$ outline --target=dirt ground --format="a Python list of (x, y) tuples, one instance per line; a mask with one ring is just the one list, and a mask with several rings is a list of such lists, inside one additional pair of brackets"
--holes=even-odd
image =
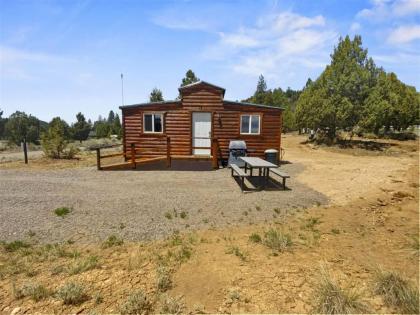
[[(305, 138), (294, 135), (285, 135), (283, 142), (290, 171), (296, 168), (291, 185), (299, 184), (329, 199), (328, 205), (320, 203), (308, 208), (299, 207), (289, 211), (279, 211), (272, 198), (281, 203), (282, 191), (253, 192), (244, 194), (244, 198), (260, 198), (269, 202), (265, 208), (248, 199), (245, 206), (240, 205), (247, 213), (242, 221), (230, 226), (214, 224), (210, 228), (202, 227), (184, 231), (181, 218), (175, 218), (181, 232), (156, 241), (142, 242), (107, 242), (108, 246), (92, 243), (63, 243), (53, 248), (37, 245), (12, 251), (3, 245), (0, 258), (0, 304), (3, 312), (86, 313), (93, 311), (100, 313), (119, 313), (128, 296), (141, 289), (150, 301), (152, 312), (169, 312), (163, 308), (168, 297), (176, 298), (181, 308), (169, 310), (197, 313), (233, 312), (238, 313), (300, 313), (313, 311), (315, 287), (319, 280), (319, 265), (324, 264), (340, 284), (360, 292), (362, 301), (371, 313), (397, 313), (402, 311), (387, 304), (372, 289), (375, 269), (381, 268), (399, 273), (418, 287), (419, 183), (418, 142), (395, 143), (391, 148), (374, 154), (356, 149), (333, 149), (300, 144)], [(254, 233), (263, 237), (271, 228), (291, 236), (291, 244), (286, 251), (279, 252), (267, 247), (264, 242), (252, 242), (249, 237)], [(87, 299), (77, 305), (64, 305), (55, 292), (67, 282), (74, 282), (84, 285)], [(30, 296), (20, 297), (17, 289), (29, 283), (43, 284), (49, 291), (46, 297), (36, 303)], [(193, 172), (175, 173), (180, 181), (194, 180)], [(163, 266), (167, 271), (169, 284), (161, 286)], [(219, 188), (221, 192), (234, 183), (227, 175), (223, 177), (231, 180)], [(26, 241), (36, 243), (37, 233), (26, 236)], [(85, 262), (96, 256), (97, 262), (89, 265)], [(3, 173), (10, 180), (10, 167)], [(34, 170), (30, 177), (38, 178), (38, 171)], [(200, 192), (204, 187), (198, 186), (193, 190)], [(230, 210), (227, 203), (224, 214)], [(182, 205), (182, 198), (175, 203)], [(300, 199), (308, 196), (293, 196)]]

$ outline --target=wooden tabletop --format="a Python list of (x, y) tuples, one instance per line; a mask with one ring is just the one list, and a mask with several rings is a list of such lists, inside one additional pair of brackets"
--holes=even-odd
[(252, 167), (259, 168), (277, 168), (278, 166), (272, 163), (262, 159), (258, 157), (241, 157), (239, 158)]

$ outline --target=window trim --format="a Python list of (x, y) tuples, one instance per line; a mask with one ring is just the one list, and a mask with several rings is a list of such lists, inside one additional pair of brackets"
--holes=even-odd
[[(143, 133), (152, 134), (163, 134), (164, 132), (164, 113), (162, 112), (144, 112), (143, 115)], [(145, 116), (148, 115), (152, 115), (152, 129), (153, 131), (146, 131), (145, 128)], [(154, 116), (156, 115), (160, 115), (161, 117), (161, 121), (162, 127), (161, 131), (154, 131), (155, 130), (154, 119), (155, 121)]]
[[(249, 135), (253, 136), (254, 135), (260, 135), (261, 133), (261, 114), (255, 114), (252, 113), (248, 114), (241, 114), (240, 117), (240, 126), (239, 124), (240, 134), (243, 135)], [(252, 116), (257, 116), (258, 118), (258, 133), (253, 133), (251, 132), (252, 120)], [(249, 116), (249, 119), (248, 132), (242, 132), (242, 117), (244, 117), (245, 116)]]

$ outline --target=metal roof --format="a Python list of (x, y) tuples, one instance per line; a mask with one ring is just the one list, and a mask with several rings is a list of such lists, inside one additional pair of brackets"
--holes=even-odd
[(241, 102), (235, 101), (223, 100), (223, 102), (232, 104), (237, 105), (249, 106), (253, 106), (265, 108), (275, 109), (280, 110), (284, 110), (284, 108), (282, 107), (268, 105), (256, 104), (257, 103)]
[(184, 89), (196, 86), (197, 85), (203, 84), (206, 85), (213, 87), (213, 88), (221, 90), (223, 92), (223, 96), (225, 93), (225, 89), (219, 86), (209, 83), (205, 81), (200, 80), (200, 81), (195, 82), (184, 86), (179, 87), (178, 89), (180, 92), (183, 88)]
[(139, 107), (144, 106), (162, 105), (173, 104), (177, 104), (182, 102), (179, 100), (167, 100), (169, 101), (153, 102), (142, 103), (136, 104), (119, 106), (120, 109), (131, 108)]

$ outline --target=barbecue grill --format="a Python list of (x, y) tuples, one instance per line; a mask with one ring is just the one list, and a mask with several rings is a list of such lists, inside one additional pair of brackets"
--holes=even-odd
[(244, 167), (245, 163), (239, 158), (242, 157), (247, 156), (247, 149), (246, 142), (242, 140), (231, 140), (229, 144), (229, 154), (228, 165), (235, 164), (240, 167)]

